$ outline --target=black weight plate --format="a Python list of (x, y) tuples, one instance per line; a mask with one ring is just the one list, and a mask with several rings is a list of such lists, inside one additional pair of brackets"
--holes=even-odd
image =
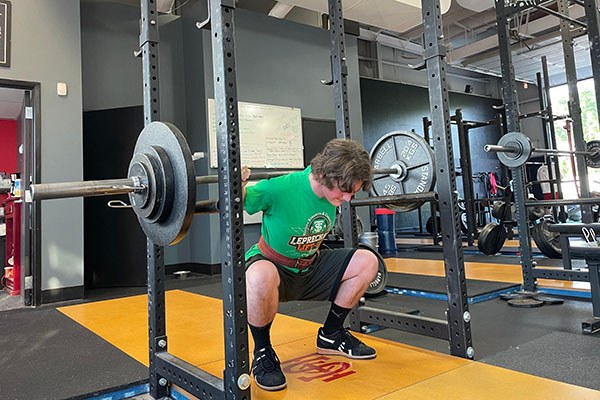
[(545, 215), (545, 211), (543, 207), (537, 206), (535, 207), (529, 207), (528, 210), (528, 216), (530, 221), (534, 222)]
[(387, 268), (385, 262), (383, 258), (378, 251), (368, 244), (364, 243), (359, 243), (357, 247), (367, 249), (373, 252), (377, 256), (378, 262), (378, 268), (377, 275), (367, 288), (365, 292), (365, 296), (373, 296), (381, 294), (384, 292), (387, 280)]
[(516, 298), (518, 299), (514, 299), (508, 300), (508, 304), (511, 306), (519, 308), (529, 308), (540, 307), (544, 305), (543, 301), (536, 300), (532, 298)]
[[(429, 234), (433, 234), (433, 228), (434, 221), (433, 216), (430, 216), (426, 222), (426, 230)], [(436, 217), (437, 223), (437, 233), (440, 234), (441, 220), (440, 216), (438, 216)]]
[(511, 168), (515, 168), (525, 164), (529, 159), (533, 151), (533, 147), (529, 138), (520, 132), (509, 132), (501, 137), (498, 143), (499, 146), (507, 147), (515, 149), (515, 151), (509, 152), (498, 152), (497, 155), (498, 159), (505, 165)]
[[(345, 237), (344, 236), (343, 223), (341, 214), (337, 214), (335, 222), (334, 224), (333, 233), (341, 238)], [(357, 233), (357, 237), (359, 237), (363, 234), (364, 230), (364, 227), (361, 218), (357, 215), (356, 223)]]
[(500, 299), (508, 301), (508, 300), (515, 299), (532, 298), (534, 294), (525, 294), (517, 292), (512, 292), (510, 293), (504, 293), (499, 295)]
[[(432, 191), (435, 185), (435, 166), (433, 153), (429, 145), (423, 138), (412, 132), (395, 131), (385, 135), (377, 141), (370, 152), (373, 168), (378, 169), (399, 168), (400, 174), (375, 175), (371, 192), (375, 196), (400, 196), (404, 194), (417, 194)], [(405, 212), (415, 210), (424, 203), (421, 202), (399, 205), (387, 205), (386, 207), (399, 212)]]
[(508, 205), (503, 201), (498, 201), (494, 203), (494, 204), (491, 212), (493, 217), (498, 219), (502, 221), (506, 221), (511, 219), (512, 213), (510, 207), (510, 205)]
[(493, 255), (499, 252), (503, 246), (506, 240), (508, 235), (506, 230), (503, 226), (498, 224), (499, 223), (491, 222), (484, 227), (480, 233), (478, 240), (478, 249), (484, 254), (489, 255)]
[(549, 218), (540, 218), (534, 222), (531, 232), (531, 236), (542, 254), (549, 258), (558, 259), (562, 258), (562, 253), (560, 241), (560, 234), (557, 232), (550, 232), (547, 225), (555, 222)]
[(586, 143), (586, 151), (590, 152), (595, 154), (586, 157), (586, 162), (588, 167), (593, 168), (600, 168), (600, 140), (593, 140)]
[(533, 295), (533, 299), (544, 302), (545, 305), (556, 305), (563, 304), (565, 300), (558, 298), (544, 295), (540, 294), (538, 294), (534, 296)]
[[(172, 198), (171, 205), (165, 209), (160, 219), (153, 221), (137, 213), (140, 224), (147, 237), (155, 244), (162, 246), (178, 243), (185, 235), (191, 225), (194, 214), (196, 193), (195, 175), (191, 152), (183, 135), (173, 124), (161, 122), (152, 122), (141, 131), (135, 146), (133, 160), (139, 154), (156, 154), (158, 148), (160, 153), (164, 153), (168, 159), (168, 164), (161, 164), (160, 168), (168, 168), (172, 169), (171, 173), (163, 174), (173, 176), (173, 182), (165, 184), (167, 190), (171, 191)], [(170, 168), (163, 166), (170, 164)]]
[(494, 218), (500, 219), (502, 214), (502, 210), (504, 209), (505, 203), (504, 201), (495, 201), (492, 207), (491, 213)]

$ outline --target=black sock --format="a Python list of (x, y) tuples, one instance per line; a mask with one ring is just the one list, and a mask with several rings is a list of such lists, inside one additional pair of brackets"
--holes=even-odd
[(272, 323), (272, 321), (266, 325), (262, 327), (256, 327), (249, 324), (250, 329), (255, 345), (254, 349), (256, 351), (265, 347), (271, 346), (270, 335), (270, 330)]
[(323, 332), (325, 335), (329, 335), (343, 328), (343, 324), (345, 320), (351, 309), (342, 307), (332, 302), (332, 305), (323, 327)]

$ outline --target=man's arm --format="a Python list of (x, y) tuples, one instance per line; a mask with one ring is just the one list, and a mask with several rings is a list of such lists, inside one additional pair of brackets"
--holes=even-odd
[(251, 169), (246, 166), (242, 166), (241, 172), (242, 186), (242, 203), (244, 202), (246, 195), (246, 185), (251, 173)]

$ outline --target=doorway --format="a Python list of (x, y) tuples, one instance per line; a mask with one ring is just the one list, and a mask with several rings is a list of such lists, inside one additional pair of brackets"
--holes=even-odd
[(39, 183), (40, 177), (40, 84), (35, 82), (12, 81), (0, 79), (0, 123), (3, 128), (0, 138), (4, 154), (0, 168), (3, 178), (0, 185), (0, 203), (7, 212), (4, 219), (4, 227), (0, 229), (0, 233), (4, 233), (4, 241), (0, 240), (2, 269), (1, 271), (3, 287), (0, 297), (0, 309), (18, 308), (25, 306), (36, 306), (41, 304), (41, 247), (40, 206), (29, 201), (27, 194), (32, 183)]

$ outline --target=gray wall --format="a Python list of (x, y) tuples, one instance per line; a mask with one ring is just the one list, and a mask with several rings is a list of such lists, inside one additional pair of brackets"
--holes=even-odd
[[(57, 0), (53, 1), (19, 0), (12, 2), (11, 45), (11, 67), (1, 69), (2, 78), (37, 82), (41, 84), (41, 136), (41, 182), (82, 180), (82, 99), (79, 0)], [(83, 252), (82, 199), (76, 199), (47, 201), (42, 204), (42, 285), (43, 290), (78, 286), (83, 284)], [(56, 82), (65, 82), (68, 86), (68, 95), (62, 98), (56, 95)]]

